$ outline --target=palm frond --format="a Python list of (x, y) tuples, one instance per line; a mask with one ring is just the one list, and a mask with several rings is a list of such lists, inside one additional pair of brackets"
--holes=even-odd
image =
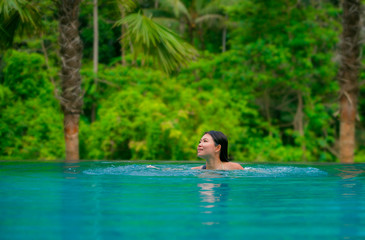
[(166, 9), (154, 9), (150, 8), (152, 9), (143, 9), (143, 11), (144, 15), (148, 16), (152, 16), (154, 18), (152, 19), (161, 18), (174, 18), (175, 16), (172, 12)]
[(138, 7), (139, 6), (138, 3), (132, 0), (115, 0), (115, 2), (118, 6), (123, 8), (126, 12), (134, 12)]
[(29, 1), (23, 0), (2, 0), (0, 3), (0, 15), (3, 15), (5, 19), (7, 19), (11, 18), (13, 14), (18, 14), (22, 23), (26, 23), (31, 25), (35, 28), (39, 27), (40, 19), (40, 15), (38, 11)]
[(202, 11), (200, 10), (203, 9), (206, 4), (207, 1), (205, 0), (194, 0), (193, 4), (196, 11), (198, 12)]
[(176, 34), (167, 28), (153, 21), (152, 19), (145, 16), (138, 12), (129, 15), (123, 19), (119, 20), (116, 25), (128, 24), (127, 32), (123, 39), (124, 41), (128, 41), (131, 39), (136, 49), (135, 53), (140, 52), (146, 57), (148, 56), (153, 57), (158, 60), (158, 62), (163, 69), (168, 73), (177, 69), (182, 65), (186, 65), (190, 61), (194, 59), (197, 55), (196, 51), (193, 47), (186, 43)]
[(12, 45), (14, 38), (16, 34), (21, 35), (32, 35), (37, 31), (41, 29), (42, 24), (40, 15), (37, 8), (28, 1), (22, 0), (2, 0), (0, 3), (0, 48), (6, 48)]
[(201, 16), (195, 19), (195, 23), (198, 24), (204, 22), (208, 22), (208, 24), (211, 23), (212, 25), (214, 20), (218, 21), (222, 21), (224, 20), (224, 16), (217, 14), (207, 14), (202, 16)]
[(154, 17), (153, 20), (154, 21), (159, 24), (164, 26), (170, 29), (174, 29), (174, 27), (178, 27), (180, 23), (177, 19), (165, 17)]
[(199, 9), (198, 10), (199, 15), (211, 14), (215, 14), (222, 13), (223, 9), (221, 4), (222, 4), (220, 0), (214, 0), (216, 1), (211, 1), (207, 4), (203, 6)]
[(4, 15), (6, 17), (4, 18), (9, 18), (11, 14), (12, 11), (16, 11), (20, 13), (22, 12), (22, 6), (26, 3), (25, 0), (13, 0), (5, 1), (7, 0), (4, 0), (0, 1), (0, 14)]
[(183, 2), (179, 0), (161, 0), (161, 7), (167, 9), (172, 10), (174, 14), (176, 17), (180, 17), (182, 15), (186, 16), (189, 20), (191, 20), (191, 16), (190, 16), (189, 12)]

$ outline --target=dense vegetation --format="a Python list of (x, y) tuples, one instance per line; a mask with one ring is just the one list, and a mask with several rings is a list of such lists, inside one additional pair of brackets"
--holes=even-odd
[[(337, 46), (341, 30), (341, 12), (338, 1), (300, 1), (294, 0), (262, 1), (245, 0), (227, 1), (182, 1), (188, 13), (171, 5), (169, 0), (156, 2), (149, 0), (140, 2), (144, 13), (170, 28), (201, 52), (199, 58), (184, 68), (169, 74), (159, 69), (152, 59), (143, 60), (131, 43), (126, 48), (126, 63), (122, 65), (120, 40), (121, 28), (113, 25), (122, 17), (111, 1), (99, 0), (99, 69), (96, 82), (92, 64), (93, 35), (92, 1), (85, 1), (81, 7), (80, 30), (84, 45), (83, 63), (81, 72), (84, 92), (84, 109), (80, 125), (80, 158), (85, 159), (139, 159), (196, 160), (196, 144), (204, 132), (215, 129), (226, 133), (230, 141), (229, 154), (236, 161), (314, 161), (327, 162), (338, 161), (338, 84), (336, 77), (338, 71)], [(42, 14), (44, 33), (25, 37), (17, 37), (12, 47), (1, 53), (0, 66), (0, 159), (64, 159), (63, 118), (57, 98), (59, 90), (59, 64), (57, 37), (57, 17), (51, 1), (39, 1), (37, 7)], [(365, 161), (365, 123), (362, 117), (365, 113), (365, 87), (363, 83), (360, 88), (359, 117), (357, 124), (357, 142), (356, 161)], [(226, 43), (221, 42), (224, 35), (227, 39)]]

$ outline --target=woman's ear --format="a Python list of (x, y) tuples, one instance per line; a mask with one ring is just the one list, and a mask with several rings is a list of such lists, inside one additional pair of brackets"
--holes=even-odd
[(219, 152), (221, 149), (221, 145), (220, 144), (215, 147), (216, 152)]

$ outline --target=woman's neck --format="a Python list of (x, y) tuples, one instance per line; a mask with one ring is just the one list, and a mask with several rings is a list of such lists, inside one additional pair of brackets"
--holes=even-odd
[(206, 169), (222, 169), (222, 162), (219, 157), (220, 156), (216, 155), (210, 158), (206, 159)]

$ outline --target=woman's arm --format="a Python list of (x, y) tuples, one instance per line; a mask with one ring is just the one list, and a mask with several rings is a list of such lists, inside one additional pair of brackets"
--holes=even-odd
[(193, 169), (203, 169), (203, 167), (204, 165), (196, 167), (194, 167), (190, 168)]

